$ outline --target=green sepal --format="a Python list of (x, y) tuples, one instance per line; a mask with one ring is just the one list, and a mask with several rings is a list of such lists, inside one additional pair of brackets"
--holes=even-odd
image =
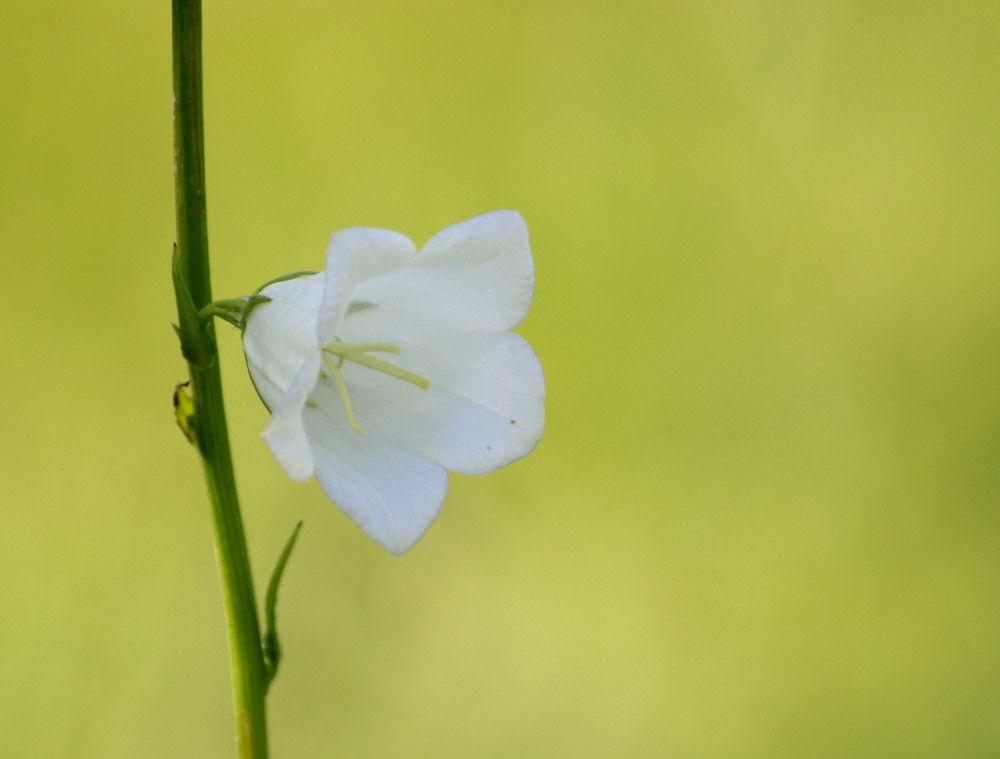
[(297, 278), (317, 274), (313, 271), (297, 271), (271, 280), (255, 290), (251, 295), (214, 301), (203, 307), (199, 312), (198, 316), (203, 321), (207, 320), (214, 316), (223, 319), (239, 329), (244, 330), (250, 313), (256, 306), (271, 300), (268, 296), (261, 295), (262, 290), (272, 284)]
[(199, 311), (199, 318), (205, 321), (214, 316), (221, 318), (233, 325), (242, 331), (245, 327), (247, 318), (252, 310), (259, 304), (269, 302), (270, 298), (256, 293), (252, 295), (235, 298), (218, 300), (208, 304)]
[(254, 295), (258, 294), (267, 287), (273, 284), (306, 276), (310, 276), (318, 274), (318, 272), (302, 270), (287, 274), (271, 280), (262, 285), (254, 291)]
[(265, 599), (265, 619), (266, 629), (262, 642), (262, 650), (265, 668), (265, 689), (269, 687), (277, 673), (281, 657), (281, 648), (277, 632), (276, 621), (276, 608), (278, 587), (288, 560), (294, 547), (303, 523), (299, 521), (288, 540), (278, 560), (270, 578)]
[(182, 270), (180, 256), (176, 243), (173, 248), (172, 265), (172, 277), (176, 298), (180, 324), (173, 326), (180, 340), (182, 354), (188, 363), (199, 366), (204, 366), (206, 353), (198, 312), (193, 300)]

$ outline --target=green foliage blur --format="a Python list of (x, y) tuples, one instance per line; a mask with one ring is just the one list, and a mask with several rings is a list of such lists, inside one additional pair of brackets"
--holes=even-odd
[[(534, 455), (489, 478), (455, 477), (441, 519), (410, 554), (396, 560), (365, 537), (310, 484), (288, 482), (257, 437), (267, 418), (247, 378), (236, 331), (219, 323), (231, 431), (258, 592), (295, 522), (306, 520), (278, 602), (285, 658), (269, 697), (273, 757), (486, 759), (972, 757), (1000, 756), (1000, 395), (1000, 204), (1000, 6), (986, 2), (529, 0), (242, 3), (206, 0), (205, 43), (209, 222), (216, 297), (238, 296), (287, 271), (321, 268), (328, 234), (358, 224), (399, 230), (421, 242), (446, 225), (495, 208), (516, 208), (529, 220), (537, 269), (536, 304), (520, 331), (536, 347), (548, 375), (548, 431)], [(186, 374), (170, 324), (175, 318), (169, 271), (173, 226), (169, 2), (42, 2), (0, 6), (0, 228), (4, 252), (0, 573), (0, 755), (15, 757), (227, 757), (234, 753), (225, 633), (200, 466), (172, 420), (171, 390)]]

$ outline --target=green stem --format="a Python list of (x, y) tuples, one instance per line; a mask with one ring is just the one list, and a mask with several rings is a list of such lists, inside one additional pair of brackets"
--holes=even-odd
[(201, 0), (173, 0), (173, 40), (175, 167), (177, 227), (177, 274), (186, 286), (187, 292), (177, 291), (180, 336), (197, 336), (196, 350), (184, 350), (189, 362), (190, 388), (194, 403), (193, 424), (197, 447), (202, 458), (213, 515), (216, 555), (227, 621), (239, 752), (241, 759), (266, 759), (268, 753), (265, 704), (266, 676), (253, 583), (236, 489), (228, 438), (213, 321), (197, 319), (197, 311), (212, 303), (206, 219), (201, 61)]

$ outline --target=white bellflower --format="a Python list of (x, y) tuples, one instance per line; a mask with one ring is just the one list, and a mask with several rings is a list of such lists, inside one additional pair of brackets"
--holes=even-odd
[(252, 380), (272, 415), (263, 436), (280, 465), (293, 480), (304, 481), (314, 475), (327, 496), (372, 538), (397, 556), (412, 547), (436, 517), (446, 494), (447, 470), (469, 474), (490, 473), (529, 453), (538, 443), (544, 424), (544, 381), (539, 361), (527, 342), (509, 331), (524, 318), (531, 302), (534, 278), (527, 228), (520, 214), (497, 210), (439, 231), (419, 252), (406, 236), (381, 229), (357, 228), (336, 232), (329, 243), (325, 273), (273, 283), (260, 292), (271, 300), (254, 307), (247, 318), (242, 342)]

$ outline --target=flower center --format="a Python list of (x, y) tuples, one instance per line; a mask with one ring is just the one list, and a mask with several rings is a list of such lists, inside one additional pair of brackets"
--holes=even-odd
[(358, 423), (351, 404), (346, 384), (341, 370), (346, 360), (383, 373), (414, 385), (425, 390), (429, 389), (431, 383), (425, 378), (388, 362), (370, 355), (373, 351), (397, 355), (401, 353), (401, 347), (386, 343), (346, 343), (338, 339), (321, 348), (321, 355), (337, 388), (348, 421), (356, 434), (366, 434)]

